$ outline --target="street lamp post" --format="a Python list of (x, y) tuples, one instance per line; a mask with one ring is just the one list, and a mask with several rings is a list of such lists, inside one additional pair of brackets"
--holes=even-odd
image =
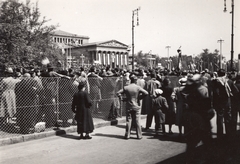
[(170, 57), (169, 60), (169, 69), (171, 73), (172, 71), (172, 57)]
[(225, 41), (221, 39), (217, 41), (220, 42), (220, 50), (219, 63), (219, 67), (221, 70), (222, 66), (222, 42)]
[(132, 11), (132, 72), (134, 69), (134, 26), (135, 28), (134, 21), (134, 15), (137, 15), (137, 25), (136, 23), (137, 27), (139, 25), (138, 12), (140, 9), (140, 7)]
[(169, 66), (169, 48), (170, 50), (171, 46), (165, 46), (167, 47), (164, 47), (168, 49), (167, 53), (168, 57), (168, 63), (167, 61), (168, 65), (167, 63), (167, 68), (170, 69)]
[[(232, 11), (229, 13), (232, 14), (232, 18), (231, 33), (231, 58), (230, 69), (234, 68), (233, 67), (233, 63), (234, 51), (234, 44), (233, 46), (234, 42), (234, 0), (232, 0), (232, 5), (231, 3)], [(224, 0), (224, 12), (226, 12), (227, 11), (226, 6), (226, 0)]]

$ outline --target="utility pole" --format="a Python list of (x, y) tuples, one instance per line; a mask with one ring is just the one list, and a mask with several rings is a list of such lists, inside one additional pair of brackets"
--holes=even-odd
[[(232, 18), (231, 31), (231, 58), (230, 69), (233, 69), (233, 64), (234, 50), (234, 0), (232, 0), (231, 7), (232, 7), (232, 11), (229, 13), (232, 14)], [(224, 10), (222, 11), (227, 12), (226, 5), (226, 0), (224, 0)]]
[(220, 50), (219, 63), (219, 69), (222, 69), (222, 42), (225, 41), (220, 38), (218, 41), (220, 44)]
[(168, 57), (167, 64), (167, 68), (170, 69), (169, 66), (169, 50), (171, 47), (172, 46), (167, 46), (164, 48), (167, 48), (167, 53)]
[(135, 28), (134, 21), (134, 15), (137, 15), (137, 25), (136, 23), (137, 27), (139, 25), (138, 12), (140, 9), (140, 7), (132, 11), (132, 71), (134, 71), (134, 26)]

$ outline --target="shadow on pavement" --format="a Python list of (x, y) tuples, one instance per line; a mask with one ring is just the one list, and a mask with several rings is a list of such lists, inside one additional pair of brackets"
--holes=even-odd
[(174, 142), (185, 143), (186, 142), (184, 136), (179, 136), (179, 134), (177, 133), (173, 133), (175, 134), (171, 134), (159, 135), (157, 138), (162, 141), (169, 141)]
[(93, 135), (98, 136), (104, 137), (115, 138), (122, 139), (125, 137), (122, 135), (110, 134), (96, 133)]
[(116, 127), (125, 129), (126, 127), (126, 125), (116, 125)]
[[(203, 145), (199, 146), (195, 149), (194, 156), (194, 160), (190, 162), (192, 163), (190, 164), (239, 164), (240, 162), (240, 135), (238, 135), (236, 139), (229, 142), (223, 141), (225, 142), (220, 142), (216, 139), (214, 139), (211, 145), (207, 150)], [(181, 153), (181, 154), (175, 156), (167, 159), (157, 163), (160, 164), (171, 164), (175, 163), (180, 164), (186, 163), (186, 157), (185, 153)]]
[(57, 135), (60, 137), (71, 139), (79, 140), (79, 135), (78, 135), (64, 134), (62, 135)]

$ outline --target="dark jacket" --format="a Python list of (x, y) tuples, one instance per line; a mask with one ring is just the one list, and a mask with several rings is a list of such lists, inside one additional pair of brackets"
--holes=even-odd
[(90, 108), (92, 104), (90, 99), (88, 95), (85, 91), (80, 91), (76, 93), (75, 93), (73, 97), (72, 106), (72, 110), (75, 114), (76, 112), (75, 119), (78, 123), (78, 130), (77, 128), (78, 133), (82, 133), (84, 132), (91, 133), (94, 129), (93, 121), (90, 110), (88, 109)]

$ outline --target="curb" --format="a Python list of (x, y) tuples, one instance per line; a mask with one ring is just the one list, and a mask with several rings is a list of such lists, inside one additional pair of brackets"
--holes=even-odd
[[(19, 143), (33, 140), (38, 139), (40, 139), (52, 136), (64, 135), (64, 134), (77, 132), (77, 126), (73, 126), (66, 128), (62, 129), (47, 131), (39, 133), (28, 134), (24, 135), (17, 136), (6, 138), (0, 139), (0, 146), (2, 146)], [(94, 123), (94, 127), (97, 128), (108, 126), (112, 126), (117, 125), (121, 123), (125, 123), (126, 122), (126, 118), (124, 117), (120, 118), (115, 119), (117, 120), (106, 121), (102, 120), (102, 121)], [(141, 119), (147, 118), (146, 117), (146, 115), (141, 115)]]

